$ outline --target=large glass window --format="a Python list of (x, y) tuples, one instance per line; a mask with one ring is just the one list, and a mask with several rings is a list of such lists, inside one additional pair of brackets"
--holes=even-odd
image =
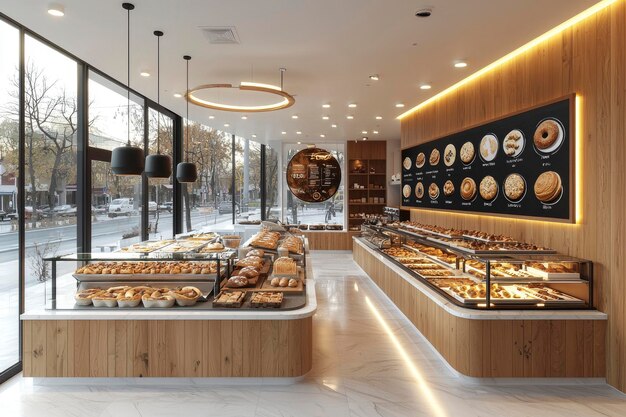
[[(154, 239), (169, 238), (173, 237), (173, 180), (175, 173), (167, 179), (158, 179), (152, 178), (148, 180), (148, 190), (149, 222), (148, 227), (150, 239)], [(149, 141), (149, 153), (154, 154), (158, 153), (172, 157), (173, 153), (174, 126), (173, 119), (149, 107), (149, 129), (148, 133)]]
[(184, 231), (199, 230), (209, 226), (212, 230), (232, 230), (232, 142), (230, 136), (222, 132), (197, 123), (191, 122), (189, 128), (185, 127), (184, 139), (189, 132), (188, 160), (196, 164), (198, 171), (198, 180), (194, 183), (183, 186), (183, 227)]
[(264, 185), (266, 190), (266, 211), (265, 218), (269, 220), (280, 220), (281, 218), (279, 200), (280, 193), (279, 182), (279, 157), (280, 143), (276, 148), (267, 144), (266, 148), (265, 167), (266, 177)]
[[(32, 37), (25, 36), (25, 135), (24, 139), (25, 163), (25, 179), (26, 273), (26, 308), (40, 307), (45, 301), (42, 283), (51, 277), (48, 263), (43, 262), (43, 258), (52, 254), (75, 252), (77, 233), (76, 223), (77, 165), (76, 141), (78, 102), (77, 97), (77, 63), (69, 58)], [(74, 266), (69, 263), (57, 272), (63, 274), (72, 271)]]
[(258, 221), (261, 219), (260, 206), (261, 146), (259, 143), (240, 137), (236, 137), (235, 175), (235, 188), (236, 218), (237, 222)]
[(18, 253), (17, 190), (19, 139), (19, 73), (19, 33), (17, 29), (0, 20), (0, 51), (2, 59), (0, 59), (0, 243), (0, 326), (2, 333), (0, 340), (0, 373), (17, 363), (19, 359), (19, 278)]
[(285, 176), (288, 163), (295, 154), (306, 147), (306, 145), (284, 144), (283, 149), (282, 174), (283, 206), (283, 221), (292, 224), (305, 224), (309, 225), (328, 224), (335, 224), (344, 225), (345, 211), (344, 197), (345, 181), (345, 144), (322, 144), (319, 147), (328, 151), (337, 159), (341, 167), (342, 175), (342, 181), (336, 194), (330, 199), (324, 202), (318, 203), (310, 203), (302, 201), (295, 197), (289, 190), (284, 181)]
[[(91, 164), (92, 202), (92, 230), (91, 243), (93, 251), (108, 251), (120, 247), (124, 247), (141, 240), (142, 180), (141, 176), (116, 176), (112, 174), (109, 162), (93, 160)], [(129, 107), (127, 95), (127, 90), (94, 72), (89, 72), (89, 147), (109, 150), (127, 143), (130, 137), (130, 144), (144, 148), (144, 116), (143, 99), (131, 93)], [(130, 126), (128, 119), (130, 106)]]

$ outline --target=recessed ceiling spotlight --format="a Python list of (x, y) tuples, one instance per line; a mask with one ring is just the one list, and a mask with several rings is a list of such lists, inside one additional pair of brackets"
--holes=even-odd
[(215, 117), (211, 115), (210, 114), (209, 119), (214, 119)]
[(421, 18), (426, 18), (431, 16), (432, 14), (432, 9), (428, 8), (424, 8), (416, 11), (415, 16)]
[(467, 62), (463, 61), (457, 61), (454, 63), (454, 67), (457, 68), (464, 68), (468, 66)]
[(333, 128), (337, 128), (337, 125), (336, 124), (332, 124), (331, 127)]
[(141, 71), (140, 74), (142, 77), (148, 77), (150, 76), (150, 72), (146, 71)]
[(329, 120), (329, 116), (322, 116), (322, 119), (325, 120)]
[(322, 107), (325, 108), (329, 108), (332, 106), (329, 104), (323, 104)]
[(369, 138), (366, 137), (363, 137), (362, 140), (365, 141)]
[(248, 117), (244, 115), (245, 116), (241, 116), (242, 121), (243, 120), (247, 120), (248, 118)]
[(368, 133), (367, 131), (362, 131), (362, 135), (363, 133), (364, 135)]
[(286, 131), (282, 131), (281, 133), (282, 135), (286, 135), (288, 133)]
[(181, 98), (182, 96), (183, 95), (179, 93), (175, 93), (172, 95), (176, 98)]
[(354, 118), (354, 117), (350, 115), (349, 115), (345, 117), (349, 120), (355, 119)]
[(325, 138), (325, 134), (320, 134), (320, 138)]
[(379, 134), (380, 133), (376, 130), (375, 130), (371, 133), (375, 134)]
[(227, 123), (223, 125), (225, 126), (223, 127), (228, 127), (231, 125)]
[(251, 138), (255, 138), (258, 136), (255, 134), (250, 135), (253, 137)]
[(403, 108), (405, 105), (402, 103), (398, 103), (394, 105), (396, 106), (394, 107), (399, 108)]
[(429, 84), (423, 84), (418, 87), (422, 90), (428, 90), (432, 88), (433, 87)]
[(356, 108), (357, 106), (357, 104), (355, 103), (351, 103), (347, 106), (350, 108)]
[(302, 143), (299, 141), (296, 143), (299, 145)]
[(297, 135), (301, 135), (303, 133), (301, 131), (297, 131), (296, 133)]
[(291, 118), (294, 119), (298, 119), (298, 115), (292, 115)]
[(64, 6), (58, 3), (50, 3), (48, 7), (48, 14), (49, 14), (56, 17), (60, 17), (64, 16), (65, 12), (64, 11)]
[(376, 116), (375, 119), (378, 120), (382, 120), (382, 116)]
[(370, 75), (369, 78), (370, 79), (374, 81), (378, 81), (380, 79), (378, 74), (372, 74), (374, 75)]

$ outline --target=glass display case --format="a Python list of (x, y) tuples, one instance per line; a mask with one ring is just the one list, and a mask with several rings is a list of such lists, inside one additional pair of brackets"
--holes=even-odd
[[(380, 226), (363, 226), (370, 230), (362, 235), (365, 240), (416, 278), (434, 289), (456, 305), (476, 309), (593, 309), (593, 265), (591, 261), (558, 254), (553, 250), (522, 242), (517, 242), (510, 238), (469, 231), (461, 231), (448, 229), (411, 227), (409, 222)], [(388, 243), (386, 248), (379, 243), (385, 236)]]

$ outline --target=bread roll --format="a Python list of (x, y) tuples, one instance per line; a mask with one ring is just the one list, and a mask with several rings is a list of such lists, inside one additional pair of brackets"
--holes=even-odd
[(276, 278), (278, 277), (274, 278), (270, 281), (271, 286), (275, 287), (279, 286), (280, 280), (280, 278)]

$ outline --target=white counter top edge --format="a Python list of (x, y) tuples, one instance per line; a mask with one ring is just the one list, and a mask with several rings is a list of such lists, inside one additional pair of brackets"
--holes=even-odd
[(464, 308), (451, 303), (433, 289), (429, 287), (405, 271), (395, 263), (388, 259), (379, 252), (371, 248), (355, 236), (352, 241), (365, 249), (380, 261), (391, 269), (414, 287), (420, 291), (449, 313), (457, 317), (468, 319), (491, 320), (527, 320), (531, 319), (538, 320), (607, 320), (607, 314), (594, 310), (482, 310), (476, 310)]

